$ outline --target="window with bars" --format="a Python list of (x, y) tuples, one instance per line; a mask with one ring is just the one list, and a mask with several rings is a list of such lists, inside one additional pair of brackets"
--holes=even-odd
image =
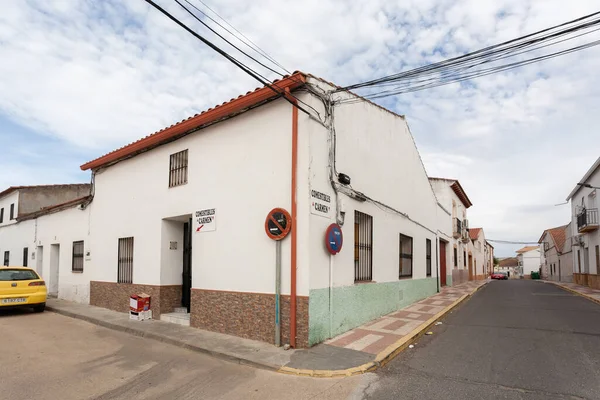
[(413, 267), (413, 241), (412, 237), (407, 236), (400, 234), (399, 248), (400, 252), (399, 257), (399, 278), (403, 278), (412, 277)]
[(5, 266), (9, 266), (10, 251), (6, 251), (4, 252), (4, 256), (3, 265)]
[(74, 241), (72, 249), (72, 272), (83, 272), (84, 266), (84, 241)]
[(15, 219), (14, 212), (14, 203), (10, 205), (10, 220), (14, 220)]
[(188, 180), (188, 149), (170, 155), (170, 166), (169, 183), (169, 187), (173, 187), (185, 184), (187, 184)]
[(4, 208), (1, 208), (0, 211), (0, 223), (3, 223), (4, 217)]
[(456, 247), (454, 247), (454, 267), (457, 267), (458, 265), (458, 260), (457, 256), (458, 252)]
[(355, 210), (354, 229), (355, 269), (354, 278), (355, 282), (372, 281), (372, 250), (373, 228), (373, 217)]
[(430, 239), (426, 239), (426, 276), (431, 276), (432, 274), (432, 258), (431, 251), (432, 243)]
[(127, 238), (120, 238), (118, 242), (118, 274), (117, 283), (132, 283), (133, 271), (133, 261), (134, 239), (132, 236)]
[(26, 246), (23, 250), (23, 266), (26, 267), (28, 266), (28, 249)]

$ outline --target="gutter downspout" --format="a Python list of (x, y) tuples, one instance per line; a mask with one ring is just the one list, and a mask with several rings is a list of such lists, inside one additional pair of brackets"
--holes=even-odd
[(292, 154), (291, 177), (291, 217), (292, 221), (291, 232), (291, 269), (290, 274), (291, 278), (290, 297), (290, 346), (296, 349), (296, 321), (297, 323), (296, 308), (297, 299), (296, 288), (297, 256), (297, 175), (298, 153), (298, 114), (297, 101), (294, 97), (290, 95), (290, 89), (286, 87), (285, 92), (287, 98), (295, 104), (292, 110)]

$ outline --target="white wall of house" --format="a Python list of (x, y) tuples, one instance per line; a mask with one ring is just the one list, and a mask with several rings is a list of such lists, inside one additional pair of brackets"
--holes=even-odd
[(537, 249), (531, 250), (520, 254), (519, 253), (517, 257), (520, 263), (524, 276), (530, 276), (531, 272), (535, 272), (539, 271), (540, 263), (540, 251), (539, 246)]
[[(373, 281), (378, 283), (399, 281), (399, 234), (413, 237), (413, 279), (426, 278), (426, 238), (432, 241), (432, 276), (436, 277), (436, 233), (438, 226), (438, 206), (421, 160), (405, 119), (370, 103), (361, 102), (335, 107), (337, 145), (336, 150), (336, 169), (351, 177), (353, 188), (408, 215), (427, 229), (396, 213), (385, 210), (369, 201), (362, 202), (340, 193), (341, 206), (346, 215), (343, 227), (345, 245), (342, 251), (333, 258), (333, 286), (354, 286), (354, 210), (373, 216)], [(328, 288), (330, 257), (324, 246), (324, 236), (327, 226), (335, 221), (335, 213), (331, 212), (327, 218), (310, 213), (309, 247), (311, 251), (310, 260), (310, 289)], [(310, 181), (310, 189), (333, 195), (328, 175), (328, 131), (323, 127), (312, 122), (305, 125), (310, 132)]]
[[(433, 189), (438, 200), (443, 207), (451, 213), (451, 215), (445, 214), (439, 214), (444, 221), (439, 221), (438, 224), (445, 229), (445, 233), (450, 236), (450, 241), (447, 247), (449, 248), (449, 254), (447, 258), (448, 275), (451, 275), (452, 268), (456, 268), (463, 269), (468, 268), (468, 253), (465, 258), (465, 252), (468, 252), (468, 243), (463, 243), (461, 239), (457, 239), (453, 238), (453, 223), (455, 217), (461, 220), (468, 219), (467, 210), (462, 202), (450, 186), (452, 181), (432, 179), (430, 182)], [(457, 248), (457, 254), (456, 265), (454, 259), (454, 248)]]
[(5, 252), (8, 252), (10, 266), (24, 266), (23, 257), (24, 249), (28, 248), (28, 255), (27, 266), (32, 267), (31, 258), (30, 254), (34, 247), (35, 221), (26, 221), (18, 224), (14, 221), (7, 225), (0, 226), (0, 266), (4, 264)]
[(471, 240), (468, 247), (473, 256), (473, 260), (474, 266), (473, 270), (475, 275), (483, 275), (485, 270), (486, 259), (485, 254), (485, 235), (483, 230), (484, 229), (480, 230), (476, 240)]
[[(59, 298), (80, 303), (89, 303), (89, 284), (91, 273), (89, 260), (86, 260), (85, 251), (90, 251), (90, 257), (95, 255), (91, 250), (91, 245), (88, 234), (89, 230), (89, 217), (92, 205), (83, 211), (77, 207), (69, 208), (56, 213), (49, 214), (38, 217), (37, 222), (37, 232), (35, 242), (36, 257), (39, 257), (39, 251), (43, 251), (42, 275), (47, 282), (49, 288), (57, 288)], [(84, 241), (84, 260), (83, 272), (73, 272), (73, 243), (77, 241)], [(56, 253), (58, 259), (53, 259)], [(57, 266), (58, 270), (53, 269)]]
[(63, 299), (85, 303), (89, 302), (89, 287), (90, 273), (87, 267), (87, 261), (84, 260), (84, 272), (72, 272), (72, 245), (74, 241), (85, 240), (86, 250), (89, 244), (87, 239), (89, 210), (83, 211), (76, 208), (71, 208), (56, 213), (44, 215), (37, 218), (23, 221), (0, 227), (0, 257), (4, 256), (5, 250), (10, 252), (10, 266), (23, 266), (24, 249), (27, 248), (27, 266), (36, 270), (46, 282), (49, 292)]
[[(581, 245), (573, 247), (574, 273), (583, 273), (598, 274), (600, 271), (600, 266), (597, 265), (596, 257), (597, 245), (600, 252), (600, 228), (593, 231), (580, 234), (577, 223), (577, 216), (583, 205), (588, 210), (595, 210), (596, 222), (600, 217), (598, 211), (600, 207), (600, 190), (585, 187), (581, 187), (575, 193), (571, 199), (572, 223), (571, 222), (572, 235), (576, 236), (580, 235)], [(583, 182), (595, 187), (600, 187), (600, 166)]]
[[(16, 223), (16, 218), (18, 214), (18, 209), (19, 191), (17, 190), (1, 198), (0, 199), (0, 210), (3, 209), (3, 219), (1, 224), (0, 222), (0, 227), (5, 226)], [(10, 211), (11, 205), (14, 205), (14, 218), (12, 221), (10, 218)]]
[[(169, 241), (183, 237), (183, 222), (196, 211), (216, 207), (216, 231), (192, 234), (192, 288), (247, 292), (273, 293), (275, 278), (275, 243), (265, 235), (264, 224), (268, 212), (277, 206), (291, 211), (291, 146), (292, 106), (283, 100), (278, 100), (114, 165), (97, 173), (91, 225), (92, 241), (102, 246), (102, 252), (95, 253), (91, 261), (94, 271), (93, 280), (117, 282), (118, 238), (134, 237), (133, 284), (180, 284), (182, 263), (181, 253), (169, 251)], [(170, 154), (188, 149), (188, 183), (169, 189), (169, 170)], [(299, 295), (308, 295), (308, 255), (298, 250), (297, 290)], [(290, 292), (290, 241), (288, 237), (282, 244), (282, 294)], [(307, 172), (297, 180), (303, 183), (304, 190), (298, 192), (299, 218), (308, 214), (308, 181)], [(299, 136), (299, 171), (308, 170), (308, 135)], [(298, 222), (298, 249), (308, 240), (306, 224)], [(176, 219), (179, 223), (165, 223), (165, 219)], [(308, 118), (300, 112), (302, 124)], [(182, 234), (176, 233), (178, 224)], [(178, 248), (184, 246), (180, 239)]]

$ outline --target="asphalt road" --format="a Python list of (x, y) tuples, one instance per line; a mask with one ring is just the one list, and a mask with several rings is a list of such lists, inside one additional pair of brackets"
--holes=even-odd
[(58, 399), (63, 400), (96, 399), (100, 400), (127, 399), (169, 399), (334, 399), (361, 398), (363, 378), (359, 376), (341, 379), (315, 379), (291, 376), (235, 364), (162, 343), (111, 330), (49, 312), (34, 314), (28, 311), (0, 312), (0, 400)]
[(600, 399), (600, 305), (551, 285), (529, 280), (492, 281), (443, 320), (443, 324), (432, 328), (433, 335), (420, 338), (413, 349), (409, 349), (373, 375), (364, 397), (374, 399)]

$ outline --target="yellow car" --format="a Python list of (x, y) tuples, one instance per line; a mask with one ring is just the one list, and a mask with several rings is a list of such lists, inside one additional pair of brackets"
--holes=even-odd
[(45, 308), (47, 295), (47, 291), (45, 283), (33, 269), (24, 267), (0, 267), (0, 310), (8, 308), (24, 307), (31, 308), (36, 312), (43, 312)]

